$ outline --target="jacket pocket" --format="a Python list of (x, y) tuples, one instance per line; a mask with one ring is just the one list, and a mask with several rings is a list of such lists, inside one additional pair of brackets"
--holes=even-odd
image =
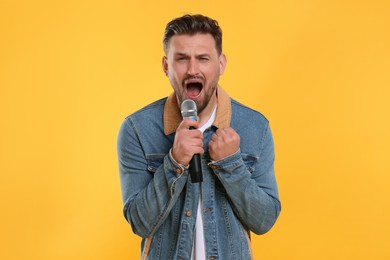
[(163, 164), (164, 160), (165, 154), (148, 154), (150, 155), (146, 155), (147, 166), (147, 170), (150, 172), (154, 174), (161, 165)]

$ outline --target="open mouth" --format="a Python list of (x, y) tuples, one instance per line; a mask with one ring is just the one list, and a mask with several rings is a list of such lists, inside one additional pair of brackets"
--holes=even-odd
[(188, 96), (193, 99), (199, 97), (202, 91), (203, 87), (203, 82), (201, 79), (197, 78), (193, 78), (185, 81), (185, 89)]

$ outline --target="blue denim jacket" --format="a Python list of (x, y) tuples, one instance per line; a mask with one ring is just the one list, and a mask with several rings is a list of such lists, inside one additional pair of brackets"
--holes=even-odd
[[(203, 192), (203, 215), (206, 255), (207, 259), (251, 259), (252, 255), (250, 242), (249, 231), (259, 234), (267, 232), (274, 224), (281, 210), (274, 170), (274, 148), (272, 136), (267, 119), (259, 113), (229, 98), (222, 88), (218, 87), (218, 101), (217, 114), (213, 126), (204, 132), (204, 148), (205, 152), (202, 156), (203, 184), (191, 183), (188, 170), (175, 163), (169, 156), (169, 151), (172, 147), (176, 128), (182, 119), (175, 95), (157, 101), (127, 117), (122, 124), (118, 138), (118, 152), (121, 186), (125, 217), (130, 224), (134, 233), (142, 237), (141, 247), (143, 259), (190, 259), (192, 250), (195, 224), (200, 193)], [(208, 144), (213, 133), (220, 127), (230, 126), (240, 135), (240, 150), (235, 154), (216, 162), (212, 162), (208, 153)]]

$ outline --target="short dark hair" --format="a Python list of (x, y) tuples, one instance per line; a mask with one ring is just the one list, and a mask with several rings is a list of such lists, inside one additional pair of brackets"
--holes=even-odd
[(217, 51), (219, 55), (222, 53), (222, 31), (219, 26), (217, 21), (206, 16), (198, 14), (192, 15), (187, 14), (181, 17), (176, 18), (169, 22), (166, 27), (163, 40), (163, 44), (165, 53), (167, 53), (170, 39), (175, 35), (185, 35), (183, 34), (193, 35), (197, 33), (211, 34), (215, 41)]

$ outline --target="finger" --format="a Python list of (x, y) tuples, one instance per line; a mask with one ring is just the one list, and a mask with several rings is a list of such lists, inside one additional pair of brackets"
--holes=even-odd
[(216, 142), (217, 142), (217, 141), (219, 138), (217, 134), (213, 134), (211, 138), (211, 141)]
[(234, 136), (239, 134), (233, 129), (234, 128), (229, 127), (224, 129), (226, 134)]
[(191, 129), (193, 130), (186, 130), (185, 134), (190, 138), (192, 139), (196, 139), (203, 140), (203, 134), (200, 130), (196, 129)]
[(183, 120), (178, 127), (179, 131), (181, 129), (189, 129), (190, 127), (197, 128), (199, 127), (199, 122), (188, 118), (187, 118)]
[(225, 130), (222, 128), (218, 128), (215, 134), (218, 136), (223, 136), (225, 134)]
[(192, 154), (203, 154), (204, 152), (204, 151), (203, 147), (195, 147), (194, 149), (194, 153)]
[(193, 138), (191, 139), (190, 139), (188, 143), (189, 143), (189, 145), (197, 147), (203, 147), (203, 140), (199, 138)]
[(220, 137), (225, 141), (231, 141), (235, 140), (240, 137), (239, 136), (235, 130), (229, 127), (230, 128), (226, 128), (222, 129), (221, 130), (218, 135)]

